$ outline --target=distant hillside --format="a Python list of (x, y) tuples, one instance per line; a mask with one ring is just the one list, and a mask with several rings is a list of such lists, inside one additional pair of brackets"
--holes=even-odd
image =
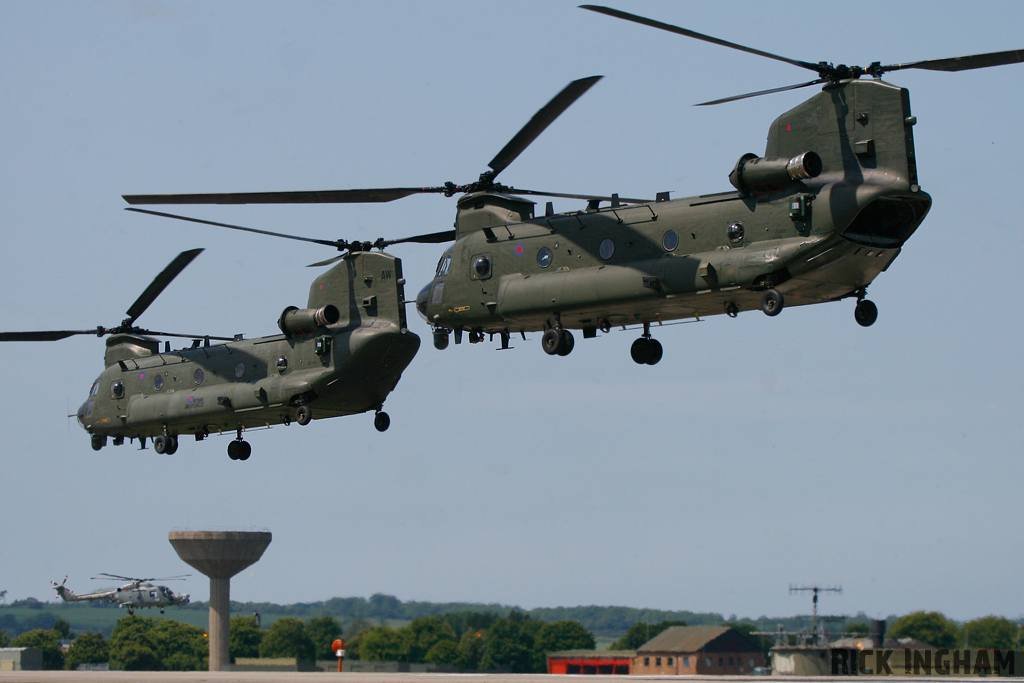
[[(277, 619), (286, 616), (307, 620), (312, 617), (330, 615), (345, 625), (356, 619), (394, 626), (399, 626), (420, 617), (456, 612), (489, 612), (504, 616), (516, 609), (537, 619), (550, 622), (565, 620), (577, 621), (598, 638), (604, 640), (617, 638), (636, 622), (657, 623), (665, 621), (684, 621), (691, 625), (719, 625), (727, 620), (720, 614), (608, 606), (588, 606), (524, 609), (495, 603), (437, 603), (414, 601), (404, 602), (391, 595), (376, 594), (368, 598), (356, 597), (342, 598), (338, 597), (323, 601), (282, 605), (271, 603), (231, 602), (232, 615), (247, 616), (259, 612), (264, 629)], [(11, 637), (35, 628), (50, 629), (58, 618), (68, 621), (75, 632), (96, 631), (108, 636), (118, 619), (127, 614), (125, 610), (101, 603), (46, 603), (30, 598), (0, 606), (0, 628)], [(208, 603), (195, 602), (183, 607), (167, 608), (165, 617), (181, 622), (206, 627)], [(787, 630), (797, 630), (809, 626), (809, 617), (741, 619), (731, 616), (731, 621), (740, 621), (765, 631), (774, 631), (781, 623)], [(158, 610), (148, 609), (137, 612), (143, 616), (160, 616)], [(851, 619), (867, 622), (867, 618), (859, 615)]]

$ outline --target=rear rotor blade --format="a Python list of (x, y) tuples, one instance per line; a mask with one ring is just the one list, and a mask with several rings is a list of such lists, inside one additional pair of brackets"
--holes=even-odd
[(212, 221), (205, 220), (149, 210), (133, 208), (127, 208), (124, 210), (185, 221), (255, 233), (295, 240), (309, 242), (338, 248), (342, 248), (337, 241), (322, 240), (313, 238), (309, 238), (287, 234), (268, 231)]
[(688, 37), (783, 62), (817, 72), (820, 68), (818, 64), (792, 59), (727, 41), (676, 26), (611, 8), (593, 5), (581, 5), (580, 8), (667, 31)]
[(200, 248), (186, 251), (178, 255), (153, 281), (127, 311), (128, 318), (126, 322), (129, 326), (141, 315), (184, 268), (197, 256), (204, 250)]
[(594, 76), (573, 81), (534, 115), (531, 119), (507, 144), (491, 161), (488, 165), (493, 171), (491, 179), (495, 177), (510, 164), (556, 119), (603, 76)]
[(314, 191), (268, 192), (172, 194), (138, 195), (122, 195), (129, 204), (263, 204), (336, 203), (370, 203), (389, 202), (419, 193), (443, 193), (445, 189), (441, 187), (425, 188), (390, 188)]
[(0, 333), (0, 342), (25, 341), (54, 341), (64, 339), (71, 336), (78, 335), (88, 335), (101, 336), (103, 332), (103, 327), (98, 329), (73, 331), (69, 330), (59, 331), (39, 331), (17, 332), (6, 332)]
[(383, 240), (379, 242), (382, 246), (389, 246), (394, 244), (407, 243), (438, 244), (456, 240), (456, 230), (444, 231), (390, 240)]
[(770, 94), (792, 90), (828, 82), (828, 79), (821, 78), (805, 83), (759, 91), (720, 99), (701, 103), (694, 106), (706, 106), (713, 105)]
[(881, 72), (885, 72), (904, 69), (921, 69), (952, 72), (991, 67), (1024, 62), (1024, 50), (1011, 50), (999, 52), (949, 58), (929, 60), (884, 66), (880, 67)]

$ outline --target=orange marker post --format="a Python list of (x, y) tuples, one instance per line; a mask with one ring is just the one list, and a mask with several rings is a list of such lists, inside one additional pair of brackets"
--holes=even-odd
[(345, 650), (345, 645), (344, 640), (338, 639), (332, 642), (332, 649), (338, 659), (338, 673), (342, 672), (342, 667)]

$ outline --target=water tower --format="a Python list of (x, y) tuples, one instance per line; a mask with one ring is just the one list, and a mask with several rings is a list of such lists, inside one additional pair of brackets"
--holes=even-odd
[(229, 649), (230, 609), (230, 578), (259, 560), (272, 539), (270, 531), (214, 531), (188, 530), (170, 532), (168, 539), (181, 559), (210, 579), (209, 648), (209, 671), (221, 671), (230, 661)]

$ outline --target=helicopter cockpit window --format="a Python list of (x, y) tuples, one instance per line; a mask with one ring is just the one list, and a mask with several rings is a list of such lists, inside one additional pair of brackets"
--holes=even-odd
[(734, 243), (740, 242), (744, 236), (744, 227), (742, 223), (738, 222), (734, 222), (727, 227), (727, 235), (730, 241)]
[(111, 397), (115, 399), (119, 399), (123, 398), (124, 394), (124, 383), (120, 380), (115, 380), (111, 385)]
[(443, 281), (434, 284), (431, 293), (430, 301), (431, 305), (440, 305), (443, 299), (444, 283)]
[(548, 247), (543, 247), (538, 251), (537, 258), (537, 263), (542, 268), (546, 268), (551, 265), (553, 258), (553, 251)]
[(489, 253), (476, 255), (472, 258), (472, 265), (471, 278), (477, 280), (484, 280), (490, 278), (491, 274), (491, 258)]
[(95, 381), (90, 390), (89, 395), (91, 397), (95, 397), (98, 393), (100, 385), (99, 380)]
[(197, 368), (193, 374), (193, 379), (195, 384), (198, 385), (202, 384), (205, 378), (205, 374), (202, 368)]
[(450, 268), (451, 262), (451, 256), (450, 252), (446, 252), (441, 258), (438, 264), (435, 277), (441, 277), (447, 274)]
[(666, 251), (673, 251), (678, 247), (679, 241), (678, 233), (673, 230), (667, 230), (663, 236), (663, 246)]
[(599, 246), (599, 254), (602, 259), (607, 260), (613, 256), (615, 251), (615, 243), (610, 239), (604, 239)]

